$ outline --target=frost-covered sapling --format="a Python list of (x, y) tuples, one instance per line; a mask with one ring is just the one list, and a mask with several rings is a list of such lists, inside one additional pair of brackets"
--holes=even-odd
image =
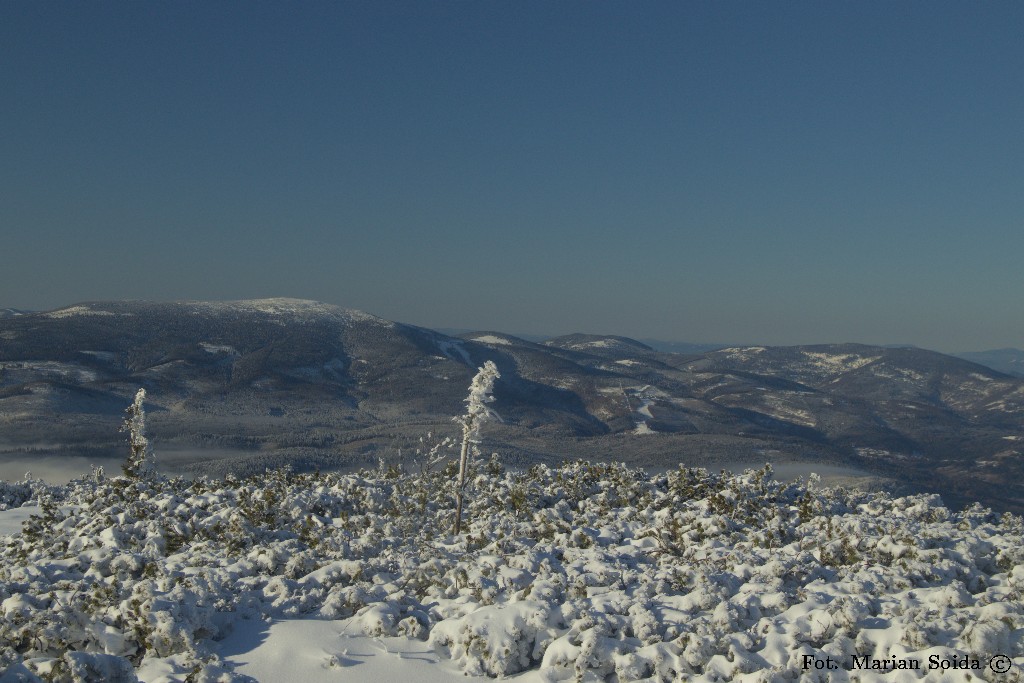
[[(455, 443), (451, 437), (445, 437), (444, 439), (433, 444), (428, 452), (424, 453), (419, 449), (416, 450), (416, 463), (418, 463), (418, 471), (415, 475), (413, 496), (420, 518), (421, 528), (425, 528), (427, 515), (428, 503), (442, 482), (440, 478), (444, 475), (442, 471), (435, 472), (436, 467), (447, 461), (447, 455), (446, 450), (454, 447)], [(433, 438), (433, 433), (427, 432), (427, 439)], [(424, 437), (420, 437), (420, 442), (425, 443)]]
[(128, 433), (128, 440), (130, 447), (130, 453), (122, 468), (125, 475), (130, 478), (135, 479), (151, 476), (155, 471), (154, 457), (149, 447), (149, 442), (145, 434), (145, 414), (143, 405), (146, 395), (145, 388), (140, 388), (136, 394), (133, 403), (125, 411), (126, 415), (120, 431)]
[(463, 433), (456, 490), (456, 512), (453, 531), (456, 535), (460, 533), (468, 462), (471, 449), (475, 451), (479, 438), (479, 430), (481, 425), (495, 414), (486, 405), (495, 400), (491, 394), (495, 380), (501, 377), (493, 361), (487, 361), (474, 377), (469, 389), (469, 394), (465, 400), (467, 407), (466, 413), (454, 419), (462, 425)]

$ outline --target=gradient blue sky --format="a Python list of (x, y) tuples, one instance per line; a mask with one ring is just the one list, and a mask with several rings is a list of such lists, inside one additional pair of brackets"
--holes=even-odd
[(321, 300), (420, 325), (542, 333), (584, 331), (676, 340), (783, 344), (824, 342), (911, 343), (948, 352), (1024, 344), (1024, 2), (333, 2), (329, 3), (121, 2), (82, 3), (5, 0), (0, 12), (0, 306), (41, 309), (97, 298), (224, 299), (286, 296)]

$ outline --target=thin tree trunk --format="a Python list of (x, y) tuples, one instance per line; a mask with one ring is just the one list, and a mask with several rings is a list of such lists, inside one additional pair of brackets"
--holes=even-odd
[(460, 462), (456, 496), (457, 503), (453, 534), (458, 535), (461, 530), (461, 520), (463, 508), (463, 504), (466, 472), (468, 466), (469, 438), (469, 430), (465, 427), (460, 457)]

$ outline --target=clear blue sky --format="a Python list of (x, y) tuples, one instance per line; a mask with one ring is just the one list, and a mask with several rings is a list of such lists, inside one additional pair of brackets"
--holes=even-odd
[(0, 8), (0, 306), (40, 309), (100, 298), (225, 299), (285, 296), (323, 300), (413, 324), (533, 333), (582, 331), (677, 340), (783, 344), (825, 342), (912, 343), (949, 352), (1024, 345), (1024, 10), (1022, 2), (299, 2), (47, 2), (5, 0)]

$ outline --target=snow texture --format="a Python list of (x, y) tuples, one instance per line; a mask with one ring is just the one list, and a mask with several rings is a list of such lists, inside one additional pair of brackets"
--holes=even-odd
[[(349, 474), (295, 474), (279, 470), (241, 481), (108, 478), (96, 473), (66, 486), (0, 482), (0, 498), (37, 505), (19, 531), (0, 540), (0, 672), (0, 680), (303, 681), (454, 680), (452, 673), (504, 677), (525, 673), (529, 681), (941, 681), (1020, 681), (1024, 657), (1024, 522), (977, 506), (953, 513), (934, 496), (892, 497), (886, 494), (823, 487), (815, 480), (778, 483), (767, 468), (735, 475), (682, 468), (653, 476), (621, 465), (574, 463), (507, 473), (493, 460), (470, 476), (464, 534), (449, 534), (455, 503), (450, 469), (411, 474), (394, 467)], [(919, 662), (922, 669), (894, 672), (857, 669), (864, 662)], [(0, 512), (0, 527), (24, 519), (25, 507)], [(979, 664), (981, 669), (929, 669), (930, 662)], [(1007, 656), (1005, 674), (986, 668), (995, 654)], [(806, 663), (837, 661), (828, 672)]]

